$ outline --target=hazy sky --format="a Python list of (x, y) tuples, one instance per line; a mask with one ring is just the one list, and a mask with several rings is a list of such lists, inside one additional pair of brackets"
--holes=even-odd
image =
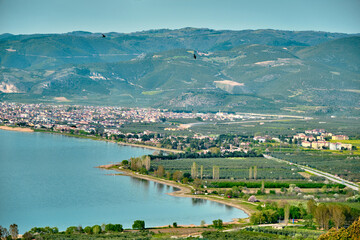
[(61, 33), (80, 30), (95, 32), (131, 32), (151, 29), (168, 28), (173, 29), (185, 27), (199, 27), (217, 29), (229, 29), (233, 30), (254, 29), (308, 30), (353, 33), (360, 33), (360, 0), (0, 0), (0, 33), (26, 34), (35, 33)]

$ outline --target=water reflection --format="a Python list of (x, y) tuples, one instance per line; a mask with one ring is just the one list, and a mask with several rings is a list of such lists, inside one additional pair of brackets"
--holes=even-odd
[(162, 194), (164, 191), (164, 187), (165, 185), (160, 183), (154, 182), (154, 185), (157, 191), (157, 193)]
[(192, 198), (192, 205), (195, 206), (203, 205), (207, 203), (207, 200), (198, 198)]
[(150, 181), (149, 181), (145, 179), (138, 178), (132, 177), (130, 177), (130, 180), (132, 184), (140, 187), (143, 189), (148, 190), (150, 185)]

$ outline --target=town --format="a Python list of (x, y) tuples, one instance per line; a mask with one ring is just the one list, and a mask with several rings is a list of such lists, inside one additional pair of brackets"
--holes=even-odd
[[(348, 143), (335, 142), (330, 140), (349, 140), (347, 135), (335, 135), (323, 129), (306, 130), (305, 133), (298, 133), (294, 135), (287, 135), (282, 138), (267, 135), (261, 136), (238, 136), (234, 137), (210, 136), (182, 130), (187, 130), (191, 124), (176, 124), (170, 121), (161, 133), (156, 132), (150, 123), (162, 123), (168, 120), (186, 119), (193, 120), (198, 120), (200, 124), (208, 122), (231, 122), (245, 120), (254, 120), (264, 121), (277, 118), (273, 115), (222, 113), (224, 112), (210, 113), (176, 112), (163, 109), (141, 108), (105, 107), (96, 106), (29, 104), (12, 103), (2, 102), (0, 106), (0, 124), (4, 125), (26, 127), (38, 130), (89, 136), (98, 136), (102, 138), (116, 141), (150, 146), (172, 150), (188, 151), (206, 153), (213, 147), (218, 147), (221, 152), (234, 152), (241, 151), (246, 152), (250, 150), (254, 143), (282, 142), (286, 144), (300, 144), (305, 148), (339, 150), (353, 150), (357, 148)], [(122, 130), (130, 123), (149, 123), (148, 128), (141, 132), (130, 132)], [(280, 116), (285, 118), (290, 116)]]

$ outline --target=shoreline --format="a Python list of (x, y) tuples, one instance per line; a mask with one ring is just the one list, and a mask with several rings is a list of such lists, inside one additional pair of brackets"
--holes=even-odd
[(116, 143), (120, 145), (132, 146), (137, 147), (146, 148), (156, 150), (168, 152), (180, 153), (184, 152), (180, 150), (170, 149), (162, 148), (151, 146), (140, 144), (129, 143), (123, 142), (116, 142), (112, 140), (108, 140), (115, 143)]
[[(121, 173), (121, 175), (133, 177), (146, 180), (155, 182), (173, 187), (179, 189), (167, 194), (171, 196), (178, 197), (183, 197), (201, 199), (207, 200), (215, 202), (229, 206), (243, 211), (243, 212), (249, 216), (245, 218), (238, 218), (230, 222), (223, 222), (226, 224), (238, 224), (237, 219), (245, 219), (250, 217), (253, 211), (238, 204), (234, 202), (228, 202), (227, 200), (206, 195), (191, 195), (191, 186), (186, 185), (169, 180), (164, 179), (160, 179), (152, 176), (135, 173), (130, 170), (126, 169), (110, 169), (114, 164), (110, 164), (106, 165), (97, 166), (97, 168), (108, 170), (114, 170)], [(194, 227), (199, 227), (196, 225), (190, 225)], [(247, 202), (246, 202), (248, 204), (252, 204)]]
[(100, 137), (89, 135), (90, 136), (84, 135), (79, 135), (67, 133), (65, 133), (53, 131), (39, 130), (41, 131), (34, 131), (36, 132), (40, 132), (45, 133), (56, 134), (71, 137), (87, 139), (98, 141), (103, 141), (113, 143), (120, 145), (136, 147), (149, 149), (156, 150), (161, 150), (165, 152), (169, 152), (180, 153), (184, 151), (182, 151), (173, 149), (159, 148), (157, 147), (140, 144), (129, 143), (123, 142), (118, 142), (114, 140), (105, 139)]
[(34, 132), (34, 130), (30, 128), (14, 127), (4, 126), (0, 126), (0, 130), (12, 131), (23, 132)]
[(70, 137), (81, 138), (89, 139), (93, 140), (104, 141), (114, 143), (120, 145), (136, 147), (167, 152), (180, 153), (184, 152), (180, 150), (161, 148), (153, 146), (150, 146), (142, 144), (129, 143), (125, 142), (118, 142), (113, 140), (105, 139), (98, 137), (94, 136), (78, 135), (53, 131), (42, 130), (38, 131), (35, 130), (31, 128), (13, 127), (2, 125), (4, 126), (0, 126), (0, 130), (14, 131), (21, 132), (40, 132), (44, 133), (57, 134)]

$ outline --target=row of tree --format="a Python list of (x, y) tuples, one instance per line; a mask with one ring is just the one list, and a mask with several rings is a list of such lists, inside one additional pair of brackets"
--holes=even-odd
[(195, 158), (193, 159), (200, 158), (219, 158), (240, 157), (263, 157), (263, 155), (254, 151), (249, 151), (246, 153), (242, 151), (226, 152), (220, 152), (220, 148), (219, 151), (210, 151), (206, 153), (196, 153), (192, 152), (176, 153), (170, 153), (167, 155), (162, 154), (156, 155), (149, 155), (152, 161), (154, 159), (169, 160), (182, 159), (186, 158), (190, 159)]
[(0, 238), (3, 239), (15, 239), (17, 238), (19, 233), (18, 229), (18, 225), (14, 223), (9, 226), (9, 230), (8, 230), (0, 225)]
[(342, 205), (334, 203), (317, 203), (313, 200), (309, 200), (307, 203), (308, 212), (314, 217), (319, 226), (319, 228), (327, 230), (332, 227), (338, 229), (341, 227), (348, 226), (357, 219), (360, 215), (360, 211), (345, 205)]

